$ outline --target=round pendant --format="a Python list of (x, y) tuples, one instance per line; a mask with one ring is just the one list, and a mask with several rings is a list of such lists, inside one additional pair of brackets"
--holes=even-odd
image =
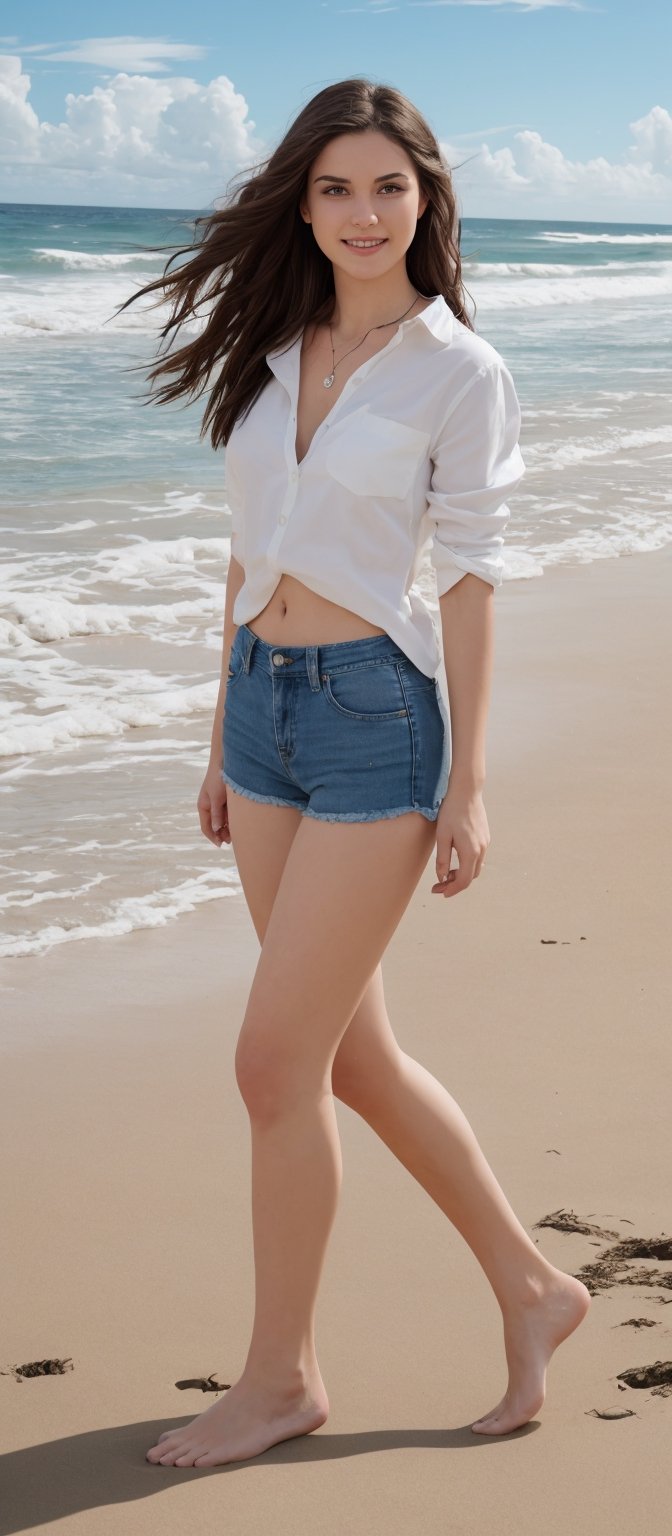
[(323, 379), (323, 384), (325, 388), (330, 388), (334, 381), (334, 373), (332, 373)]

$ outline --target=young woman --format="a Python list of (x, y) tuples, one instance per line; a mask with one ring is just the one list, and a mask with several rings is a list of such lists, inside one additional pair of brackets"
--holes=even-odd
[[(547, 1361), (589, 1309), (589, 1291), (545, 1259), (517, 1219), (457, 1103), (396, 1041), (385, 1007), (380, 961), (437, 844), (435, 895), (454, 897), (479, 876), (490, 840), (484, 803), (484, 747), (493, 647), (493, 594), (502, 577), (500, 550), (509, 494), (525, 473), (518, 443), (520, 411), (511, 376), (495, 348), (475, 334), (463, 306), (455, 194), (436, 139), (417, 109), (393, 88), (354, 78), (329, 86), (306, 105), (262, 170), (246, 180), (237, 200), (205, 218), (206, 234), (188, 261), (145, 287), (175, 300), (165, 335), (208, 303), (206, 327), (149, 374), (173, 373), (157, 398), (200, 393), (217, 369), (202, 424), (224, 445), (233, 534), (226, 590), (222, 668), (209, 765), (198, 799), (201, 830), (216, 845), (231, 843), (261, 950), (237, 1046), (235, 1075), (251, 1121), (255, 1313), (245, 1370), (226, 1394), (190, 1423), (163, 1434), (146, 1459), (164, 1465), (205, 1467), (256, 1456), (277, 1442), (322, 1426), (329, 1408), (315, 1348), (315, 1302), (342, 1174), (334, 1095), (362, 1115), (454, 1223), (482, 1265), (501, 1308), (509, 1381), (503, 1399), (472, 1427), (476, 1433), (504, 1434), (526, 1423), (543, 1405)], [(438, 688), (438, 632), (415, 578), (428, 551), (436, 571), (450, 718)]]

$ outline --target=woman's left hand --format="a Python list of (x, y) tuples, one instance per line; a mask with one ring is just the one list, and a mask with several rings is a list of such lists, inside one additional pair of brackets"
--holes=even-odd
[[(433, 893), (450, 896), (467, 888), (480, 873), (490, 841), (489, 829), (481, 791), (464, 789), (451, 785), (440, 807), (437, 820), (436, 861), (437, 883), (431, 887)], [(450, 869), (453, 846), (458, 856), (459, 869)]]

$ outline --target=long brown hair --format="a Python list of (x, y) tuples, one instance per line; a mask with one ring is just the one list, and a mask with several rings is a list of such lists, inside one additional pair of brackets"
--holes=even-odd
[[(168, 299), (173, 308), (159, 335), (171, 343), (184, 321), (200, 319), (199, 308), (206, 305), (207, 323), (193, 339), (159, 359), (146, 374), (150, 380), (172, 375), (150, 398), (160, 402), (201, 396), (217, 368), (202, 421), (201, 438), (209, 428), (213, 449), (227, 442), (236, 420), (252, 406), (271, 376), (265, 354), (290, 344), (309, 322), (327, 321), (333, 316), (335, 293), (332, 263), (317, 245), (311, 227), (300, 217), (299, 204), (305, 194), (311, 165), (333, 137), (376, 129), (403, 147), (414, 164), (420, 189), (429, 199), (405, 258), (410, 283), (426, 298), (440, 293), (460, 322), (474, 330), (464, 306), (456, 196), (450, 172), (433, 132), (417, 108), (397, 88), (354, 77), (325, 87), (305, 105), (269, 158), (247, 172), (241, 188), (225, 206), (195, 218), (194, 227), (205, 226), (201, 238), (172, 252), (161, 276), (141, 287), (119, 306), (120, 311), (140, 297), (159, 289), (158, 304)], [(173, 269), (172, 263), (191, 252), (190, 258)]]

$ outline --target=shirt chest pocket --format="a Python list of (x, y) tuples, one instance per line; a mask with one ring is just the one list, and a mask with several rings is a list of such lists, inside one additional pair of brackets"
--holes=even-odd
[(325, 462), (329, 474), (353, 493), (362, 496), (405, 498), (410, 489), (419, 466), (428, 456), (430, 434), (367, 411), (343, 422), (342, 430), (332, 438), (326, 451)]

